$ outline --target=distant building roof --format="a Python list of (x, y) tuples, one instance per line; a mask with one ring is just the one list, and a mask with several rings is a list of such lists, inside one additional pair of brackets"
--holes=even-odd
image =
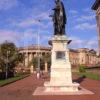
[(96, 54), (96, 51), (93, 49), (92, 48), (89, 52), (93, 54)]
[[(33, 46), (21, 47), (20, 46), (19, 50), (37, 50), (38, 48), (38, 46), (36, 45), (31, 45)], [(39, 46), (39, 49), (42, 50), (46, 50), (50, 51), (51, 49), (51, 47), (41, 46)]]
[(97, 10), (100, 5), (100, 0), (96, 0), (92, 7), (93, 10)]
[[(81, 52), (86, 52), (94, 54), (96, 54), (96, 51), (92, 49), (91, 50), (87, 48), (81, 48), (77, 49), (69, 49), (70, 52), (78, 53)], [(29, 50), (38, 50), (38, 46), (36, 45), (32, 45), (27, 47), (23, 47), (17, 48), (20, 50), (18, 51)], [(42, 50), (51, 51), (51, 47), (45, 46), (40, 46), (40, 48), (39, 46), (40, 50)]]
[[(37, 45), (34, 45), (26, 47), (21, 47), (20, 46), (19, 51), (24, 50), (37, 50), (38, 49), (38, 46)], [(40, 46), (40, 48), (39, 46), (40, 50), (46, 50), (51, 51), (51, 47), (44, 46)], [(74, 49), (68, 49), (72, 52), (76, 52), (77, 54), (78, 51)]]
[(79, 51), (87, 52), (90, 50), (87, 48), (79, 48), (78, 51), (81, 52)]
[(73, 49), (69, 49), (71, 53), (72, 52), (78, 53), (78, 50)]

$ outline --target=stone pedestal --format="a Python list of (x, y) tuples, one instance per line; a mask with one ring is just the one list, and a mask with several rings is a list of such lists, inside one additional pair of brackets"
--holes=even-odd
[(79, 84), (77, 83), (72, 83), (71, 67), (71, 64), (69, 58), (69, 50), (67, 46), (68, 46), (68, 40), (66, 36), (65, 35), (63, 36), (54, 36), (51, 41), (52, 43), (52, 50), (51, 67), (50, 82), (45, 82), (44, 84), (45, 88), (45, 92), (71, 92), (78, 91), (78, 88)]
[[(69, 58), (69, 51), (68, 46), (67, 48), (69, 42), (66, 36), (54, 36), (51, 41), (50, 44), (52, 44), (52, 49), (51, 62), (52, 60), (51, 65), (50, 81), (49, 82), (45, 82), (43, 87), (38, 87), (33, 94), (34, 95), (36, 96), (41, 95), (81, 95), (90, 94), (94, 94), (94, 93), (90, 91), (85, 89), (82, 87), (80, 87), (78, 83), (73, 83), (72, 80), (71, 68), (71, 64)], [(79, 87), (79, 91), (78, 89)]]

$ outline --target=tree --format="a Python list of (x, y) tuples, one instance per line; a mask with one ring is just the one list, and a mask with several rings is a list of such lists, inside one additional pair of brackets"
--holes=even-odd
[(25, 55), (21, 53), (18, 53), (18, 61), (22, 63), (23, 63), (24, 59), (25, 59)]
[(6, 41), (0, 45), (0, 68), (2, 71), (3, 72), (9, 71), (7, 72), (12, 71), (14, 71), (15, 66), (21, 61), (22, 61), (21, 58), (22, 60), (22, 55), (20, 55), (17, 49), (17, 48), (14, 43)]
[[(42, 65), (43, 67), (43, 62), (44, 64), (42, 57), (34, 57), (30, 63), (30, 65), (33, 65), (35, 70), (37, 70), (35, 69), (41, 69), (41, 67)], [(38, 59), (40, 61), (40, 65), (39, 63), (40, 66), (39, 65), (40, 68), (39, 68), (38, 68), (38, 62), (39, 64)]]
[(44, 62), (48, 64), (50, 67), (51, 63), (51, 54), (47, 53), (49, 54), (45, 54), (43, 57)]
[(35, 70), (36, 70), (36, 69), (38, 65), (38, 57), (34, 57), (32, 60), (31, 64), (33, 65)]
[[(33, 65), (35, 71), (37, 69), (43, 70), (46, 62), (50, 68), (51, 62), (51, 55), (50, 54), (46, 54), (43, 56), (41, 56), (37, 57), (39, 56), (34, 57), (30, 63), (29, 62), (29, 66)], [(39, 65), (41, 65), (39, 67), (41, 68), (38, 68), (38, 59), (40, 63)]]

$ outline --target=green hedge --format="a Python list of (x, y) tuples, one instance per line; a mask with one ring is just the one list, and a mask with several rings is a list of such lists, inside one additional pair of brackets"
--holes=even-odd
[(18, 75), (20, 76), (16, 75), (15, 77), (4, 80), (0, 80), (0, 87), (3, 86), (5, 86), (6, 85), (17, 81), (29, 76), (29, 74), (25, 75)]
[(79, 73), (80, 76), (84, 76), (88, 78), (94, 79), (95, 80), (99, 80), (100, 82), (100, 75), (89, 72), (84, 72), (86, 73)]
[(82, 73), (86, 72), (86, 71), (85, 67), (81, 65), (79, 68), (79, 72)]

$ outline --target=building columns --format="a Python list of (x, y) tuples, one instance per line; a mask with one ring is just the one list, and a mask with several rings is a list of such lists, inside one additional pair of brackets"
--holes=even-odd
[(31, 62), (33, 57), (32, 53), (30, 53), (29, 56), (29, 62)]
[(45, 62), (45, 72), (48, 72), (48, 64), (49, 63)]
[(30, 68), (30, 73), (33, 74), (34, 72), (34, 66), (32, 64)]
[(25, 67), (28, 67), (29, 61), (29, 57), (28, 53), (25, 53)]

